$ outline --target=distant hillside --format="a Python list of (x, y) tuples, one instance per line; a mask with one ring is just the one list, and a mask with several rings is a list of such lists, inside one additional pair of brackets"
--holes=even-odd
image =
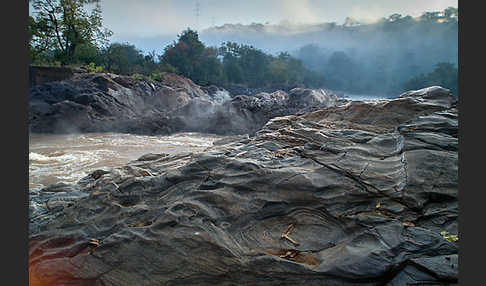
[(383, 93), (402, 90), (403, 82), (421, 74), (431, 72), (437, 63), (446, 62), (457, 66), (458, 42), (458, 18), (457, 9), (452, 7), (440, 12), (427, 12), (419, 17), (404, 16), (395, 14), (374, 23), (362, 23), (348, 17), (343, 25), (332, 23), (325, 23), (310, 25), (276, 24), (259, 24), (255, 23), (250, 25), (232, 24), (209, 28), (200, 32), (200, 38), (207, 46), (219, 46), (223, 42), (232, 41), (253, 46), (273, 54), (286, 51), (302, 60), (307, 67), (327, 74), (329, 87), (357, 92)]

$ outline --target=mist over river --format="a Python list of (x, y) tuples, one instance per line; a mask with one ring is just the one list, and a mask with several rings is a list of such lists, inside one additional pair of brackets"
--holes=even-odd
[[(178, 133), (168, 136), (157, 136), (137, 135), (125, 133), (114, 133), (109, 133), (44, 134), (34, 133), (29, 134), (29, 189), (36, 189), (60, 182), (69, 183), (75, 183), (82, 178), (97, 169), (103, 169), (122, 166), (130, 161), (135, 160), (147, 153), (163, 153), (174, 154), (184, 152), (200, 152), (212, 146), (213, 142), (225, 136), (219, 135), (192, 132)], [(343, 99), (354, 101), (379, 101), (385, 99), (386, 96), (354, 94), (338, 91), (330, 91)]]
[(96, 169), (103, 169), (121, 166), (148, 153), (163, 153), (172, 154), (184, 152), (200, 152), (211, 146), (213, 142), (224, 137), (216, 135), (195, 133), (180, 133), (169, 136), (150, 136), (116, 133), (85, 133), (81, 134), (68, 134), (64, 135), (50, 134), (30, 134), (29, 139), (29, 189), (41, 188), (59, 182), (74, 183)]

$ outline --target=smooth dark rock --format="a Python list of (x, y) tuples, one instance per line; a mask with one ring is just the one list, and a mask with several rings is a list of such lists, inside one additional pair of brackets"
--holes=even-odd
[(123, 132), (143, 134), (167, 134), (186, 131), (204, 132), (235, 135), (252, 134), (261, 128), (270, 118), (312, 110), (337, 104), (337, 98), (320, 90), (315, 90), (299, 88), (293, 89), (288, 94), (283, 91), (277, 91), (270, 94), (262, 92), (252, 96), (243, 95), (232, 98), (226, 90), (215, 86), (201, 87), (186, 78), (174, 74), (164, 73), (162, 82), (149, 82), (131, 77), (104, 73), (81, 73), (65, 80), (37, 85), (30, 89), (29, 112), (29, 131), (36, 133), (117, 132)]
[[(40, 192), (31, 199), (38, 205), (30, 214), (29, 270), (32, 285), (407, 285), (457, 285), (458, 243), (446, 240), (440, 233), (445, 230), (458, 235), (458, 165), (457, 110), (455, 99), (444, 90), (433, 89), (433, 95), (423, 91), (399, 98), (376, 102), (349, 102), (344, 106), (332, 106), (304, 114), (272, 118), (253, 137), (237, 136), (220, 141), (203, 154), (146, 155), (120, 168), (94, 172), (73, 186), (54, 186), (55, 192)], [(265, 94), (233, 104), (245, 104), (257, 110), (266, 110), (268, 104), (258, 105), (261, 100), (270, 102), (280, 94)], [(61, 202), (63, 194), (69, 203), (46, 207), (45, 202)], [(94, 249), (92, 238), (99, 240), (99, 246)], [(288, 228), (290, 240), (281, 236)]]

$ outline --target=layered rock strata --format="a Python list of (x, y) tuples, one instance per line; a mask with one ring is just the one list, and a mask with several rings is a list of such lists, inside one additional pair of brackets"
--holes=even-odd
[(31, 195), (29, 250), (29, 269), (31, 285), (438, 285), (456, 285), (458, 280), (458, 242), (454, 238), (458, 233), (458, 112), (455, 99), (445, 88), (434, 87), (407, 93), (395, 99), (372, 102), (352, 102), (307, 113), (273, 118), (253, 136), (236, 136), (225, 138), (204, 152), (173, 155), (148, 154), (120, 168), (95, 171), (74, 185), (54, 185)]

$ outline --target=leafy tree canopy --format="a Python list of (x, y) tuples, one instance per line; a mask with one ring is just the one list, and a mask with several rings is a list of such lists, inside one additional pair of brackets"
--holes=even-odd
[(458, 70), (453, 64), (445, 62), (441, 62), (436, 65), (433, 71), (427, 74), (423, 74), (413, 78), (406, 82), (403, 86), (403, 90), (415, 90), (431, 86), (441, 86), (450, 89), (453, 95), (458, 96)]
[(57, 58), (63, 64), (73, 63), (76, 50), (80, 45), (89, 44), (99, 47), (107, 43), (108, 39), (113, 33), (102, 26), (102, 21), (100, 0), (31, 0), (34, 11), (34, 17), (29, 17), (29, 34), (31, 38), (29, 47), (30, 49), (31, 60), (35, 61), (41, 55), (49, 52), (55, 54)]

